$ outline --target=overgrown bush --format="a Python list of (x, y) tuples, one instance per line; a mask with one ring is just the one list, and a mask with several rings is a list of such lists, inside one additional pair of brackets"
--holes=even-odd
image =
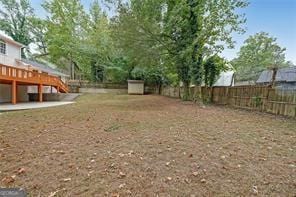
[(104, 71), (104, 80), (105, 82), (114, 83), (126, 83), (126, 82), (128, 78), (128, 72), (119, 67), (106, 67)]
[(136, 68), (133, 69), (131, 73), (131, 80), (145, 80), (145, 75), (146, 73), (144, 69), (136, 67)]
[(167, 79), (167, 84), (172, 86), (175, 87), (179, 86), (180, 82), (179, 78), (177, 73), (170, 73), (166, 75)]

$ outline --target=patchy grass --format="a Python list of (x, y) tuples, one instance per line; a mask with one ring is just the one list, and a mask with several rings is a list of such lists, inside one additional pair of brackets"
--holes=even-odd
[(31, 196), (119, 196), (151, 196), (155, 195), (164, 196), (250, 196), (254, 195), (265, 196), (296, 196), (296, 120), (278, 118), (271, 115), (233, 109), (211, 106), (204, 108), (191, 104), (185, 104), (178, 100), (157, 96), (142, 96), (110, 95), (86, 95), (81, 97), (76, 104), (53, 108), (1, 114), (0, 121), (0, 187), (21, 187), (26, 189)]

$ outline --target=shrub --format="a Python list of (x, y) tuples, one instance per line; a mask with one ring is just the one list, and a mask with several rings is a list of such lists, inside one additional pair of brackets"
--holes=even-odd
[(119, 67), (106, 67), (104, 73), (104, 81), (112, 83), (126, 83), (126, 82), (128, 78), (128, 72), (124, 70)]

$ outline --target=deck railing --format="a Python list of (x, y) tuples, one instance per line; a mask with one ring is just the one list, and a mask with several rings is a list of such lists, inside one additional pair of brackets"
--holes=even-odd
[(49, 75), (45, 73), (40, 73), (36, 71), (32, 71), (20, 68), (13, 67), (0, 64), (0, 78), (1, 80), (10, 81), (14, 81), (12, 80), (30, 85), (36, 85), (40, 84), (48, 86), (52, 86), (60, 88), (63, 92), (68, 92), (68, 88), (66, 84), (63, 83), (61, 79), (55, 76)]

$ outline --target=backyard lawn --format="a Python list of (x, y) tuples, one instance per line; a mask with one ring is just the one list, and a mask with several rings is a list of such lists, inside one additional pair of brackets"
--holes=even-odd
[(167, 196), (296, 196), (296, 120), (266, 114), (216, 106), (201, 107), (192, 103), (159, 96), (134, 96), (105, 94), (107, 95), (85, 95), (79, 98), (76, 104), (53, 108), (14, 112), (0, 114), (0, 187), (22, 187), (32, 196)]

